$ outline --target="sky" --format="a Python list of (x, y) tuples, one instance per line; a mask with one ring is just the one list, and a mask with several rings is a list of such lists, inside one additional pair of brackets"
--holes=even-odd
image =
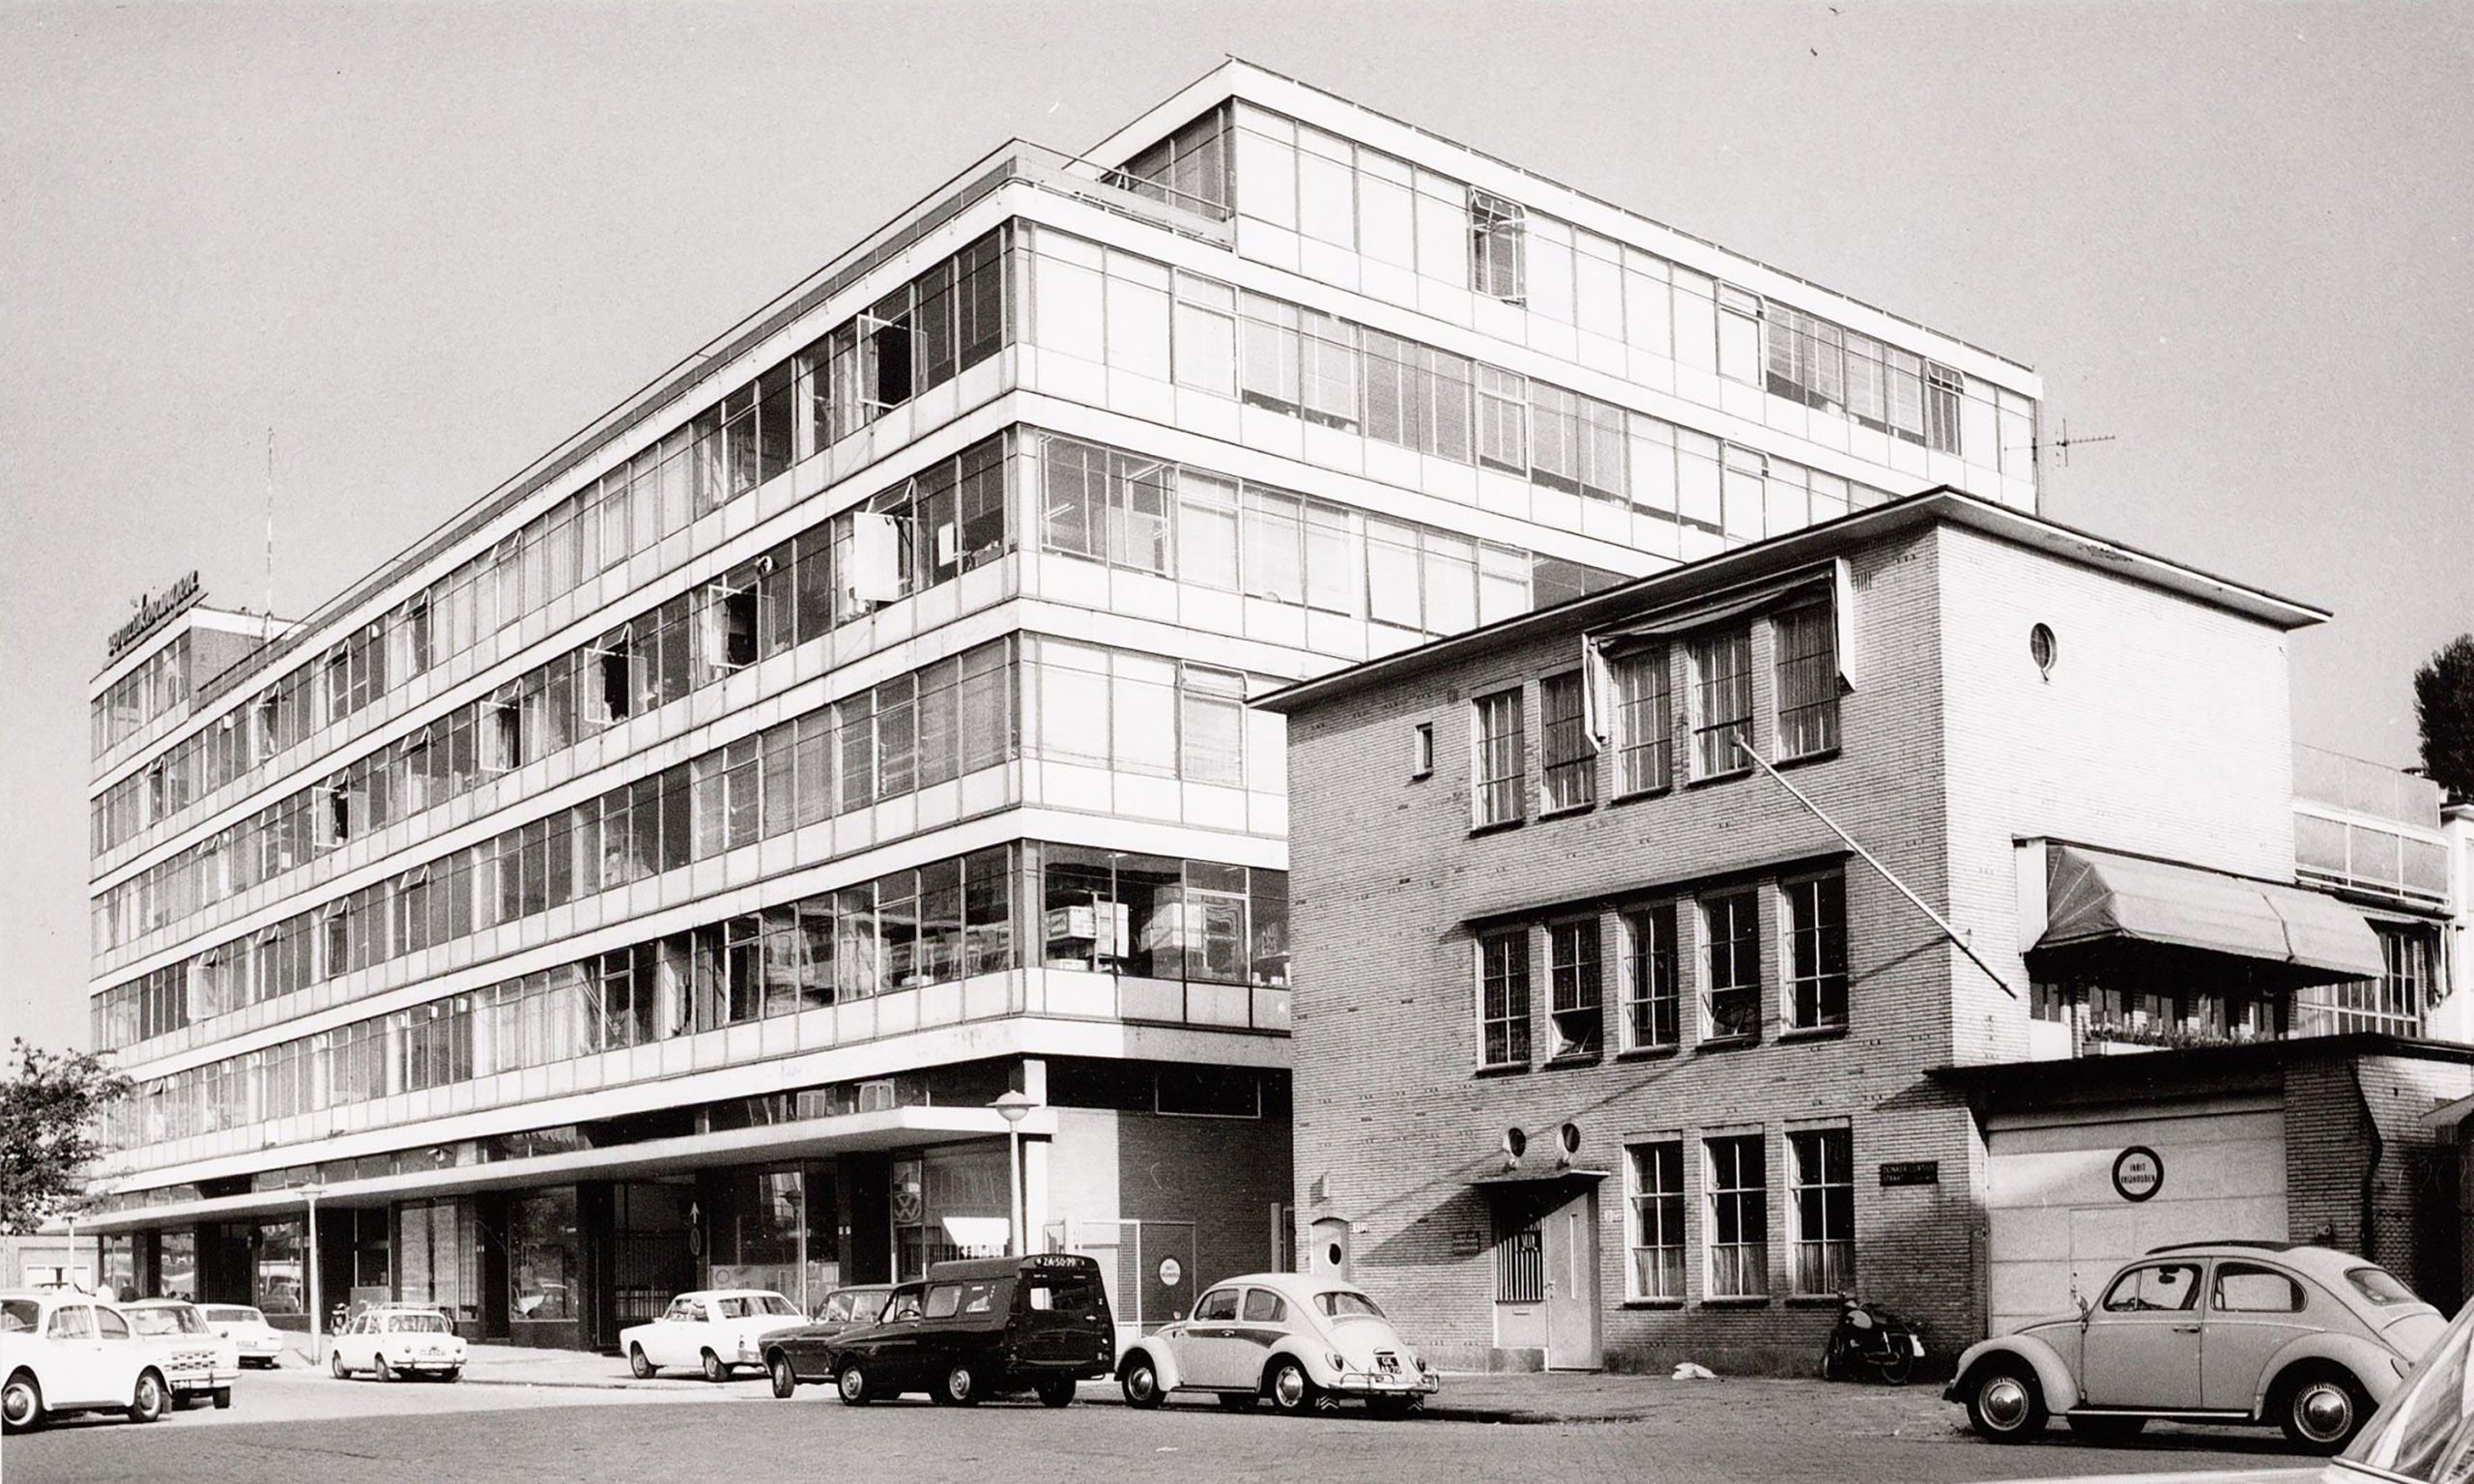
[(264, 605), (268, 430), (276, 440), (274, 611), (306, 613), (1009, 136), (1078, 152), (1234, 53), (2038, 368), (2049, 427), (2100, 436), (2046, 479), (2046, 515), (2336, 612), (2292, 642), (2294, 736), (2400, 766), (2415, 760), (2411, 671), (2474, 618), (2466, 444), (2474, 410), (2474, 4), (1794, 3), (1005, 4), (14, 4), (0, 7), (0, 1030), (53, 1046), (85, 1043), (88, 687), (134, 600), (195, 568), (217, 605)]

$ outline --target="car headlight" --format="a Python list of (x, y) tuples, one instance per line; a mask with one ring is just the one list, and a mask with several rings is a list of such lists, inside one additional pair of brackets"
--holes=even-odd
[(2401, 1356), (2392, 1355), (2390, 1363), (2398, 1376), (2402, 1379), (2407, 1375), (2411, 1368), (2410, 1363)]
[(1326, 1359), (1331, 1368), (1336, 1371), (1346, 1371), (1347, 1363), (1344, 1357), (1336, 1351), (1327, 1353)]

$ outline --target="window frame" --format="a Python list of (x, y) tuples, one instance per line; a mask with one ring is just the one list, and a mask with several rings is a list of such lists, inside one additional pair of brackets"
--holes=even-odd
[[(1753, 1043), (1760, 1040), (1762, 974), (1758, 892), (1748, 887), (1711, 894), (1696, 902), (1700, 935), (1699, 985), (1702, 1013), (1701, 1042), (1705, 1044)], [(1722, 994), (1750, 996), (1749, 1026), (1722, 1030), (1717, 996)], [(1722, 938), (1712, 917), (1722, 906), (1727, 911), (1729, 931)], [(1719, 959), (1723, 949), (1731, 978), (1722, 989), (1719, 984)], [(1747, 952), (1752, 957), (1748, 966), (1736, 961)], [(1737, 922), (1737, 912), (1745, 914), (1743, 922)]]
[[(1703, 1138), (1705, 1300), (1765, 1300), (1769, 1297), (1767, 1149), (1763, 1132), (1706, 1133)], [(1721, 1233), (1730, 1227), (1724, 1214), (1732, 1214), (1736, 1241), (1721, 1241)], [(1743, 1157), (1748, 1152), (1753, 1165), (1748, 1184)], [(1722, 1145), (1732, 1156), (1722, 1171), (1720, 1154)], [(1721, 1287), (1721, 1273), (1731, 1271), (1730, 1286)], [(1722, 1260), (1721, 1253), (1737, 1254)]]
[[(1673, 900), (1624, 906), (1617, 914), (1622, 942), (1619, 1050), (1623, 1052), (1669, 1052), (1681, 1046), (1682, 903)], [(1647, 954), (1642, 953), (1642, 922), (1657, 926), (1663, 925)], [(1645, 1012), (1650, 1034), (1641, 1035)], [(1664, 1036), (1658, 1036), (1662, 1005)], [(1663, 965), (1663, 993), (1657, 971)]]
[[(1790, 1129), (1786, 1135), (1787, 1156), (1786, 1181), (1789, 1254), (1789, 1292), (1797, 1297), (1832, 1297), (1856, 1288), (1858, 1249), (1855, 1229), (1856, 1212), (1852, 1127), (1840, 1126)], [(1815, 1215), (1807, 1211), (1808, 1197), (1818, 1202), (1819, 1237), (1810, 1233)], [(1815, 1165), (1806, 1164), (1807, 1148), (1816, 1156)], [(1818, 1259), (1818, 1281), (1808, 1261)]]
[[(1846, 1031), (1850, 1014), (1850, 940), (1844, 870), (1834, 870), (1791, 877), (1778, 882), (1781, 985), (1781, 1020), (1787, 1029), (1802, 1032)], [(1809, 966), (1805, 956), (1808, 944), (1815, 955)], [(1813, 895), (1809, 904), (1800, 899), (1807, 890)], [(1824, 910), (1834, 896), (1834, 913)]]
[[(1530, 962), (1530, 930), (1524, 927), (1479, 933), (1473, 942), (1474, 1007), (1478, 1023), (1477, 1070), (1524, 1069), (1531, 1065), (1535, 994)], [(1498, 1027), (1501, 1032), (1502, 1055), (1494, 1055)], [(1499, 986), (1504, 992), (1504, 1002), (1499, 1012), (1495, 997)], [(1499, 949), (1507, 952), (1499, 961), (1494, 955)]]
[[(1687, 1189), (1684, 1169), (1683, 1141), (1680, 1135), (1639, 1141), (1625, 1145), (1626, 1253), (1625, 1297), (1627, 1302), (1681, 1303), (1687, 1298)], [(1645, 1281), (1644, 1254), (1656, 1254), (1660, 1279), (1654, 1286)], [(1655, 1189), (1645, 1183), (1645, 1155), (1655, 1156), (1659, 1165)], [(1654, 1212), (1655, 1232), (1650, 1231)]]
[(1598, 915), (1561, 919), (1544, 925), (1548, 992), (1548, 1028), (1551, 1040), (1548, 1062), (1597, 1061), (1604, 1055), (1605, 1041), (1603, 925)]
[(1539, 680), (1540, 765), (1539, 815), (1583, 811), (1596, 804), (1597, 748), (1588, 732), (1587, 680), (1583, 670), (1574, 669), (1542, 677)]
[[(1471, 698), (1471, 794), (1473, 829), (1495, 829), (1522, 823), (1527, 813), (1526, 743), (1522, 687), (1515, 684)], [(1509, 722), (1499, 730), (1494, 724), (1498, 721)], [(1489, 708), (1501, 706), (1500, 715)]]

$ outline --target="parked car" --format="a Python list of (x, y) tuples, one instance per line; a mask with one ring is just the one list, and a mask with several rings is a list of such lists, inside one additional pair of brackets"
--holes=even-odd
[(197, 1308), (185, 1300), (158, 1298), (120, 1305), (135, 1334), (154, 1343), (159, 1355), (175, 1410), (185, 1410), (211, 1400), (216, 1410), (227, 1410), (232, 1404), (232, 1384), (240, 1370), (239, 1350), (233, 1341), (214, 1332)]
[(1245, 1410), (1267, 1398), (1279, 1412), (1301, 1413), (1349, 1398), (1361, 1399), (1376, 1413), (1405, 1413), (1440, 1389), (1440, 1378), (1398, 1334), (1373, 1298), (1351, 1285), (1313, 1275), (1261, 1272), (1229, 1279), (1204, 1292), (1188, 1316), (1128, 1347), (1116, 1369), (1126, 1402), (1136, 1408), (1158, 1407), (1173, 1392), (1211, 1393), (1225, 1408)]
[(676, 1296), (659, 1320), (621, 1329), (618, 1342), (635, 1377), (647, 1379), (663, 1368), (698, 1366), (706, 1382), (722, 1382), (738, 1368), (763, 1364), (759, 1343), (765, 1333), (798, 1321), (801, 1312), (789, 1298), (773, 1291), (734, 1289), (690, 1292)]
[(758, 1345), (776, 1398), (790, 1399), (799, 1384), (823, 1382), (833, 1379), (826, 1357), (830, 1340), (847, 1331), (877, 1324), (897, 1308), (915, 1317), (926, 1286), (923, 1280), (898, 1285), (861, 1285), (836, 1289), (824, 1298), (808, 1323), (771, 1330), (762, 1336)]
[(384, 1304), (369, 1306), (354, 1316), (330, 1343), (329, 1369), (336, 1379), (347, 1379), (355, 1372), (368, 1370), (380, 1381), (392, 1381), (402, 1376), (432, 1376), (450, 1383), (460, 1379), (469, 1355), (466, 1341), (454, 1332), (452, 1321), (440, 1309), (420, 1305)]
[(2057, 1414), (2082, 1436), (2109, 1441), (2126, 1440), (2154, 1418), (2279, 1426), (2300, 1449), (2333, 1454), (2352, 1440), (2375, 1408), (2397, 1392), (2409, 1367), (2444, 1327), (2443, 1318), (2387, 1271), (2356, 1255), (2322, 1247), (2238, 1241), (2162, 1246), (2118, 1270), (2094, 1304), (1974, 1345), (1962, 1355), (1946, 1399), (1964, 1404), (1974, 1430), (1993, 1441), (2030, 1441)]
[(2459, 1484), (2474, 1475), (2474, 1302), (2468, 1302), (2343, 1454), (2321, 1467), (2296, 1470), (2276, 1467), (2205, 1472), (2112, 1476), (2110, 1484)]
[(156, 1422), (168, 1410), (169, 1387), (154, 1344), (139, 1339), (121, 1309), (70, 1289), (0, 1293), (0, 1429), (12, 1435), (38, 1427), (51, 1417), (77, 1413), (118, 1411), (136, 1422)]
[(286, 1346), (283, 1332), (271, 1326), (261, 1311), (251, 1306), (228, 1304), (200, 1305), (200, 1312), (211, 1329), (234, 1342), (240, 1364), (245, 1368), (253, 1363), (269, 1368), (275, 1367)]
[(1098, 1262), (1081, 1254), (1048, 1254), (940, 1263), (931, 1267), (914, 1314), (897, 1292), (878, 1325), (849, 1330), (828, 1342), (824, 1363), (845, 1404), (861, 1405), (910, 1391), (926, 1391), (938, 1405), (974, 1405), (985, 1397), (1031, 1391), (1049, 1408), (1070, 1405), (1079, 1380), (1108, 1377), (1114, 1359), (1114, 1330)]

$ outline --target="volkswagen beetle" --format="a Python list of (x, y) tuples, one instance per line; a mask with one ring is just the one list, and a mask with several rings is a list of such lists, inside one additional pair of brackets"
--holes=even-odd
[(1117, 1368), (1126, 1402), (1136, 1408), (1158, 1407), (1172, 1392), (1211, 1393), (1224, 1409), (1245, 1410), (1267, 1398), (1278, 1411), (1294, 1413), (1330, 1408), (1338, 1398), (1358, 1398), (1378, 1413), (1404, 1413), (1440, 1389), (1440, 1377), (1401, 1338), (1372, 1298), (1351, 1285), (1307, 1274), (1256, 1273), (1229, 1279), (1204, 1292), (1189, 1316), (1128, 1347)]
[(2057, 1414), (2083, 1436), (2108, 1441), (2127, 1440), (2152, 1419), (2279, 1426), (2296, 1447), (2328, 1455), (2349, 1442), (2445, 1327), (2443, 1318), (2384, 1270), (2359, 1256), (2319, 1246), (2226, 1241), (2160, 1247), (2119, 1269), (2092, 1305), (1975, 1345), (1963, 1354), (1945, 1398), (1964, 1405), (1974, 1431), (1996, 1442), (2028, 1441)]

